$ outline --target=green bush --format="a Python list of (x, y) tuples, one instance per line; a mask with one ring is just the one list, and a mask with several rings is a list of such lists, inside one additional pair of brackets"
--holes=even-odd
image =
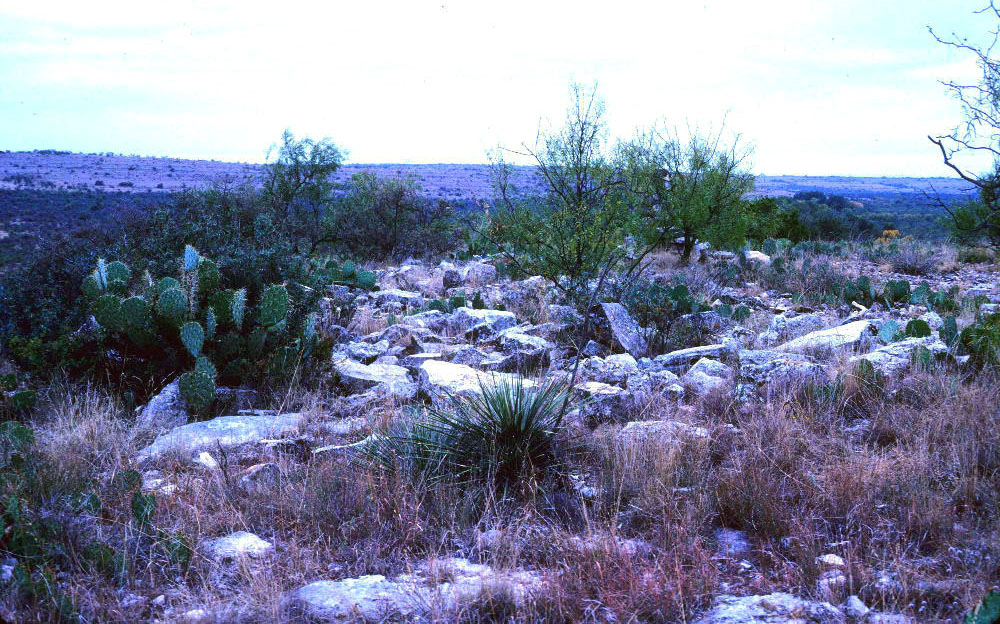
[(455, 248), (457, 225), (452, 208), (446, 202), (428, 200), (420, 196), (417, 184), (412, 179), (381, 178), (372, 171), (353, 175), (348, 193), (333, 209), (328, 227), (337, 248), (356, 257), (364, 258), (400, 260), (407, 257), (439, 255)]
[(364, 447), (362, 458), (382, 470), (393, 470), (402, 467), (432, 481), (445, 480), (462, 484), (488, 485), (507, 493), (520, 489), (559, 464), (557, 437), (562, 428), (562, 411), (569, 389), (563, 384), (551, 382), (537, 387), (519, 378), (513, 380), (502, 379), (493, 384), (483, 382), (478, 393), (468, 397), (452, 397), (447, 407), (430, 409), (425, 418), (388, 435), (382, 436)]
[(963, 247), (958, 250), (957, 257), (958, 262), (968, 264), (980, 264), (989, 263), (994, 261), (994, 253), (988, 249), (980, 247)]

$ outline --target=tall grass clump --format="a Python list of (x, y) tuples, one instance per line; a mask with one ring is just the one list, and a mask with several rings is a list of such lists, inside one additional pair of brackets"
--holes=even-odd
[(364, 447), (361, 456), (377, 468), (390, 471), (402, 468), (431, 482), (448, 481), (465, 485), (485, 485), (504, 492), (537, 480), (559, 464), (559, 446), (557, 438), (563, 427), (563, 409), (569, 390), (566, 384), (551, 382), (537, 386), (520, 377), (480, 383), (479, 392), (469, 396), (451, 396), (445, 406), (429, 409), (423, 418), (402, 426), (394, 432), (377, 437)]

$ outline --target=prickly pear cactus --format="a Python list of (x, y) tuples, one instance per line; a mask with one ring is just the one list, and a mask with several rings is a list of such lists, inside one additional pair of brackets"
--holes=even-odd
[(101, 326), (108, 330), (117, 331), (123, 329), (123, 318), (121, 306), (121, 300), (117, 295), (111, 294), (104, 294), (98, 298), (93, 307), (93, 313), (96, 320)]
[(195, 367), (195, 371), (206, 375), (214, 380), (217, 375), (217, 370), (213, 363), (205, 356), (201, 356), (196, 359)]
[(180, 289), (174, 288), (169, 288), (161, 293), (156, 304), (156, 311), (159, 316), (169, 323), (178, 326), (182, 324), (187, 314), (187, 301)]
[(234, 326), (238, 329), (242, 328), (244, 318), (246, 309), (246, 288), (235, 291), (234, 293), (233, 293), (230, 312)]
[(172, 289), (179, 289), (181, 285), (179, 281), (171, 277), (165, 277), (156, 282), (155, 287), (157, 295), (160, 295), (167, 290)]
[(197, 266), (198, 282), (199, 293), (203, 295), (216, 291), (221, 281), (221, 274), (217, 264), (206, 258), (201, 258)]
[(142, 297), (135, 296), (124, 300), (121, 305), (121, 309), (124, 330), (132, 341), (136, 343), (145, 342), (150, 334), (152, 326), (152, 313), (150, 304)]
[(184, 250), (183, 267), (185, 272), (190, 272), (196, 270), (200, 256), (196, 249), (190, 245), (186, 245)]
[(210, 340), (214, 339), (217, 322), (216, 316), (212, 308), (210, 307), (206, 310), (205, 319), (205, 337)]
[(130, 268), (124, 263), (117, 260), (106, 265), (105, 270), (107, 282), (107, 290), (117, 294), (123, 294), (126, 292), (131, 276)]
[(921, 338), (931, 336), (931, 330), (928, 323), (924, 320), (920, 319), (913, 319), (908, 322), (906, 326), (905, 333), (907, 337), (912, 337)]
[(192, 371), (183, 374), (179, 379), (178, 384), (181, 396), (188, 408), (195, 412), (204, 412), (215, 398), (215, 384), (212, 378), (203, 372)]
[(210, 295), (208, 301), (208, 307), (213, 311), (216, 321), (219, 326), (225, 326), (233, 324), (232, 309), (235, 291), (231, 290), (218, 291)]
[(201, 325), (194, 321), (184, 324), (180, 331), (180, 338), (185, 347), (192, 356), (196, 358), (200, 356), (204, 344), (205, 334)]
[(357, 273), (357, 285), (361, 288), (367, 290), (374, 290), (376, 286), (376, 277), (375, 273), (368, 271), (361, 271)]
[(86, 297), (91, 300), (96, 300), (100, 295), (102, 291), (94, 274), (88, 274), (83, 280), (81, 286), (81, 290)]
[(264, 291), (261, 297), (259, 318), (262, 325), (269, 328), (279, 324), (285, 317), (288, 311), (289, 301), (288, 293), (284, 286), (280, 285), (276, 285), (268, 288)]
[(353, 261), (347, 260), (343, 265), (341, 271), (343, 278), (349, 280), (354, 278), (356, 274), (356, 266)]
[(910, 296), (910, 283), (906, 280), (889, 280), (885, 286), (884, 297), (889, 303), (897, 305), (908, 301)]

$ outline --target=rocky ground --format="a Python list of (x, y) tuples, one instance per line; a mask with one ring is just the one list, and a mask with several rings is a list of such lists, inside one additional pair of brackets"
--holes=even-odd
[[(944, 320), (923, 306), (808, 305), (751, 281), (735, 288), (706, 284), (718, 303), (747, 305), (752, 314), (738, 322), (711, 310), (679, 317), (670, 328), (685, 340), (668, 352), (655, 352), (649, 333), (616, 301), (596, 307), (596, 338), (584, 345), (571, 344), (582, 315), (557, 301), (545, 279), (501, 280), (489, 259), (462, 264), (408, 265), (383, 269), (374, 293), (333, 286), (324, 301), (321, 332), (335, 343), (319, 391), (283, 398), (263, 410), (253, 393), (226, 391), (231, 413), (193, 422), (172, 383), (138, 413), (119, 462), (140, 469), (143, 489), (158, 496), (158, 522), (195, 536), (197, 572), (170, 582), (142, 578), (113, 598), (108, 618), (169, 621), (457, 621), (536, 620), (750, 622), (900, 622), (957, 619), (998, 580), (997, 473), (1000, 469), (997, 392), (992, 380), (973, 380), (937, 334)], [(578, 346), (581, 357), (566, 434), (580, 450), (562, 491), (513, 512), (498, 501), (470, 503), (472, 494), (377, 480), (358, 463), (359, 450), (394, 421), (412, 417), (412, 409), (469, 394), (513, 376), (569, 381)], [(1000, 303), (997, 272), (957, 268), (926, 277), (934, 288), (953, 286)], [(885, 344), (876, 337), (884, 323), (924, 319), (934, 333)], [(428, 310), (431, 300), (478, 292), (485, 307)], [(877, 391), (851, 375), (862, 359), (880, 373)], [(717, 259), (706, 253), (702, 266), (664, 269), (664, 278), (688, 272), (693, 280)], [(877, 266), (857, 260), (840, 268), (892, 280)], [(759, 253), (750, 260), (764, 269), (771, 259)], [(912, 365), (917, 352), (930, 354), (930, 363)], [(973, 321), (967, 309), (958, 316), (959, 327)]]

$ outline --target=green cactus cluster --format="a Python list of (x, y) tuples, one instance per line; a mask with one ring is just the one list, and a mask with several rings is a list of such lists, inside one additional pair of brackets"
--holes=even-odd
[(314, 280), (324, 285), (331, 284), (344, 285), (370, 291), (378, 289), (377, 278), (374, 272), (362, 270), (352, 261), (347, 259), (342, 265), (331, 259), (327, 259), (318, 266), (314, 273)]
[(287, 287), (279, 284), (267, 287), (254, 298), (255, 305), (251, 305), (251, 294), (244, 289), (225, 289), (223, 277), (216, 264), (188, 245), (179, 264), (180, 275), (156, 280), (147, 274), (132, 281), (132, 272), (125, 263), (99, 261), (95, 270), (84, 278), (81, 287), (90, 304), (90, 311), (103, 332), (104, 339), (117, 344), (132, 358), (145, 359), (156, 369), (187, 370), (182, 377), (182, 397), (194, 411), (204, 411), (213, 399), (216, 377), (227, 383), (242, 383), (278, 373), (285, 377), (301, 356), (308, 354), (316, 340), (315, 319), (296, 317), (294, 327), (302, 327), (302, 336), (291, 334), (293, 302)]
[(913, 288), (908, 280), (888, 280), (880, 293), (869, 277), (862, 275), (855, 279), (846, 281), (841, 290), (841, 299), (845, 304), (854, 302), (867, 307), (877, 302), (889, 308), (905, 306), (910, 304), (926, 306), (928, 310), (944, 313), (955, 312), (959, 307), (957, 286), (947, 290), (934, 291), (926, 281)]

